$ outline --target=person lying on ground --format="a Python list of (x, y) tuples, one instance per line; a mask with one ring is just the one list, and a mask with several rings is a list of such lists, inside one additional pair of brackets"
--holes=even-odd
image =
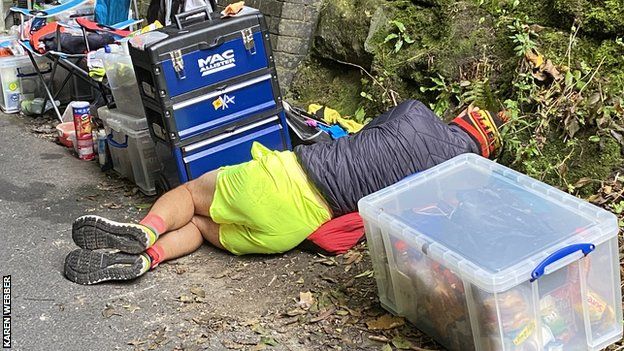
[(502, 140), (498, 129), (502, 122), (499, 116), (477, 108), (465, 110), (449, 124), (443, 122), (421, 102), (410, 99), (378, 117), (356, 134), (332, 141), (297, 147), (294, 151), (271, 151), (256, 143), (251, 147), (252, 161), (225, 167), (205, 174), (162, 195), (139, 224), (115, 222), (95, 215), (82, 216), (73, 223), (72, 238), (80, 248), (70, 252), (65, 261), (65, 274), (68, 279), (80, 284), (93, 284), (110, 280), (129, 280), (139, 277), (162, 262), (190, 254), (199, 248), (204, 241), (236, 255), (281, 253), (293, 249), (324, 223), (336, 217), (357, 211), (357, 202), (365, 196), (391, 185), (412, 174), (429, 168), (464, 153), (474, 153), (493, 158), (501, 146)]

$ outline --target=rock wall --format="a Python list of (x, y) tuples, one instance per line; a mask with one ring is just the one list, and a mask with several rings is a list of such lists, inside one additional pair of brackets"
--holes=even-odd
[[(244, 4), (258, 9), (265, 15), (271, 36), (271, 43), (273, 47), (278, 77), (282, 90), (286, 91), (291, 84), (296, 71), (309, 52), (312, 36), (316, 28), (316, 24), (318, 19), (321, 0), (247, 0)], [(230, 3), (237, 2), (238, 0), (218, 1), (219, 6), (224, 6)]]
[[(313, 102), (328, 104), (346, 115), (365, 120), (377, 115), (397, 102), (410, 98), (422, 100), (444, 119), (450, 119), (470, 103), (492, 110), (506, 109), (514, 118), (504, 129), (506, 141), (505, 151), (499, 161), (529, 175), (571, 192), (592, 193), (599, 182), (584, 185), (579, 179), (603, 180), (622, 163), (621, 149), (624, 145), (624, 16), (617, 15), (624, 6), (624, 0), (549, 0), (541, 1), (485, 0), (323, 0), (309, 60), (299, 68), (287, 98), (304, 107)], [(554, 67), (558, 70), (555, 80), (543, 72)]]

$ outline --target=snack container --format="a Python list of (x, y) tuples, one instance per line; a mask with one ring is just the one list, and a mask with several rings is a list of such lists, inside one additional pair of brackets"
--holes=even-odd
[(382, 306), (393, 313), (403, 316), (450, 350), (517, 351), (539, 350), (550, 351), (600, 350), (622, 338), (622, 303), (620, 287), (617, 217), (611, 213), (536, 180), (476, 155), (466, 153), (363, 198), (359, 203), (359, 210), (364, 220), (367, 238)]

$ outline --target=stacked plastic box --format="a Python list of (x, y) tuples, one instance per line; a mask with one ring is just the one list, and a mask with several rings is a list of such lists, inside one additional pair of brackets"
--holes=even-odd
[(98, 116), (103, 121), (107, 135), (107, 143), (110, 151), (113, 167), (116, 172), (134, 182), (142, 192), (148, 195), (152, 195), (156, 194), (155, 180), (160, 170), (160, 163), (157, 157), (155, 149), (155, 145), (149, 133), (146, 118), (139, 118), (125, 114), (115, 109), (111, 110), (106, 107), (102, 107), (98, 109)]
[(18, 74), (18, 68), (25, 68), (32, 67), (32, 63), (27, 56), (9, 56), (0, 58), (0, 85), (2, 92), (0, 95), (0, 108), (7, 113), (15, 113), (19, 111), (19, 106), (21, 90)]
[(617, 219), (613, 214), (477, 155), (462, 155), (360, 200), (359, 209), (365, 223), (367, 237), (382, 305), (387, 309), (406, 318), (450, 350), (516, 351), (539, 350), (551, 351), (600, 350), (622, 338), (622, 303), (620, 287)]

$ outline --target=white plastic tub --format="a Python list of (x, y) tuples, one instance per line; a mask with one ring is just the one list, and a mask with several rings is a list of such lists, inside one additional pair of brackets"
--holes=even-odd
[(160, 163), (155, 151), (155, 144), (152, 139), (149, 132), (146, 119), (136, 118), (122, 113), (116, 110), (110, 110), (106, 107), (98, 108), (98, 116), (103, 121), (107, 135), (107, 141), (110, 152), (114, 170), (135, 183), (144, 194), (151, 195), (156, 194), (155, 180), (160, 170)]
[(450, 350), (519, 351), (538, 350), (551, 351), (600, 350), (622, 338), (622, 310), (617, 239), (618, 227), (617, 219), (613, 214), (484, 158), (471, 154), (457, 157), (362, 199), (358, 205), (363, 219), (382, 305), (392, 312), (404, 316)]
[(2, 90), (2, 94), (0, 94), (0, 108), (6, 113), (17, 113), (19, 109), (20, 96), (21, 92), (20, 83), (18, 76), (18, 68), (25, 68), (32, 67), (32, 64), (28, 56), (7, 56), (5, 57), (0, 57), (0, 87)]
[(145, 114), (137, 82), (130, 55), (122, 52), (112, 52), (103, 55), (106, 75), (118, 110), (131, 116), (136, 116), (139, 118), (145, 118)]

